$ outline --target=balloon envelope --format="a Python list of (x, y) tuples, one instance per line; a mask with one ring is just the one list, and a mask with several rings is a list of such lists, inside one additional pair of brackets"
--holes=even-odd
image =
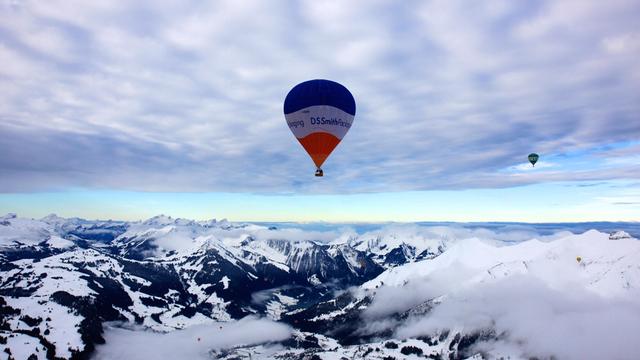
[(311, 157), (317, 167), (320, 168), (327, 158), (344, 137), (352, 125), (356, 110), (355, 101), (348, 89), (339, 83), (327, 80), (316, 79), (300, 83), (290, 90), (284, 101), (284, 112), (286, 121), (291, 131)]
[(532, 153), (528, 155), (528, 159), (530, 163), (531, 162), (532, 165), (536, 165), (535, 164), (538, 160), (539, 159), (539, 155), (535, 153)]

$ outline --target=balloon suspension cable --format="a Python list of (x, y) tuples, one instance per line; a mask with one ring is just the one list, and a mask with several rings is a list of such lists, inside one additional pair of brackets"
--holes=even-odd
[(323, 170), (319, 167), (318, 167), (315, 173), (315, 176), (318, 177), (322, 177), (323, 175)]

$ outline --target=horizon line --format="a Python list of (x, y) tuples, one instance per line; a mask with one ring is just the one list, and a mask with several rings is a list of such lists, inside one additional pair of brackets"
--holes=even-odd
[(17, 218), (36, 220), (42, 220), (52, 215), (66, 220), (75, 219), (90, 221), (135, 222), (143, 222), (158, 217), (164, 216), (176, 220), (180, 219), (201, 222), (214, 220), (215, 222), (226, 221), (236, 223), (267, 224), (326, 224), (335, 225), (368, 224), (372, 225), (379, 224), (409, 224), (432, 223), (436, 224), (440, 223), (461, 224), (525, 224), (534, 225), (557, 224), (578, 224), (601, 223), (625, 223), (640, 224), (640, 220), (599, 220), (577, 221), (534, 222), (522, 221), (509, 221), (501, 220), (479, 221), (432, 220), (403, 221), (399, 220), (369, 221), (334, 221), (314, 220), (310, 221), (278, 220), (273, 221), (265, 220), (233, 220), (225, 217), (219, 218), (214, 217), (210, 218), (198, 219), (169, 215), (163, 213), (146, 218), (141, 218), (134, 220), (129, 220), (113, 218), (106, 219), (102, 218), (88, 218), (80, 216), (61, 216), (55, 213), (51, 213), (42, 217), (21, 216), (16, 212), (8, 212), (1, 216), (3, 218), (13, 214)]

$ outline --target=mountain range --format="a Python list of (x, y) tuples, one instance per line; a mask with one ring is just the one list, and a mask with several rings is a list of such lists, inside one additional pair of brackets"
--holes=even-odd
[[(5, 349), (0, 358), (27, 359), (84, 359), (92, 357), (97, 346), (104, 346), (106, 327), (135, 327), (165, 333), (210, 323), (231, 324), (248, 317), (266, 318), (288, 325), (292, 334), (285, 340), (248, 346), (240, 345), (208, 351), (209, 358), (234, 359), (250, 354), (253, 358), (310, 359), (431, 357), (447, 359), (563, 356), (522, 342), (521, 326), (501, 323), (503, 313), (484, 303), (487, 298), (509, 298), (508, 307), (523, 301), (522, 295), (534, 291), (529, 298), (548, 293), (543, 301), (578, 302), (565, 296), (578, 291), (589, 305), (601, 299), (631, 304), (633, 312), (639, 305), (635, 297), (640, 286), (640, 243), (624, 231), (608, 233), (591, 230), (578, 235), (566, 231), (515, 242), (516, 235), (474, 231), (451, 227), (427, 227), (415, 225), (390, 225), (377, 230), (358, 233), (354, 231), (332, 232), (307, 231), (290, 227), (213, 220), (196, 221), (160, 215), (144, 221), (95, 221), (51, 215), (37, 220), (9, 214), (0, 218), (0, 343)], [(470, 308), (468, 316), (483, 314), (473, 321), (455, 314), (461, 303)], [(567, 356), (580, 356), (580, 350)]]

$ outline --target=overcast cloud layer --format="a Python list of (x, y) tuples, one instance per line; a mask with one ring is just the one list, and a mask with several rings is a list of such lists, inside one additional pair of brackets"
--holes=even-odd
[[(322, 1), (217, 1), (209, 5), (179, 1), (148, 2), (24, 1), (3, 1), (0, 11), (0, 192), (67, 189), (80, 187), (156, 191), (229, 191), (318, 193), (389, 191), (454, 188), (504, 187), (537, 182), (571, 180), (639, 179), (640, 101), (640, 4), (636, 1), (496, 1), (473, 3), (458, 1)], [(313, 165), (285, 124), (281, 104), (290, 87), (312, 77), (339, 81), (354, 93), (358, 107), (354, 126), (324, 167), (331, 178), (312, 182)], [(531, 151), (556, 159), (577, 158), (581, 166), (542, 166), (534, 172), (520, 166)]]

